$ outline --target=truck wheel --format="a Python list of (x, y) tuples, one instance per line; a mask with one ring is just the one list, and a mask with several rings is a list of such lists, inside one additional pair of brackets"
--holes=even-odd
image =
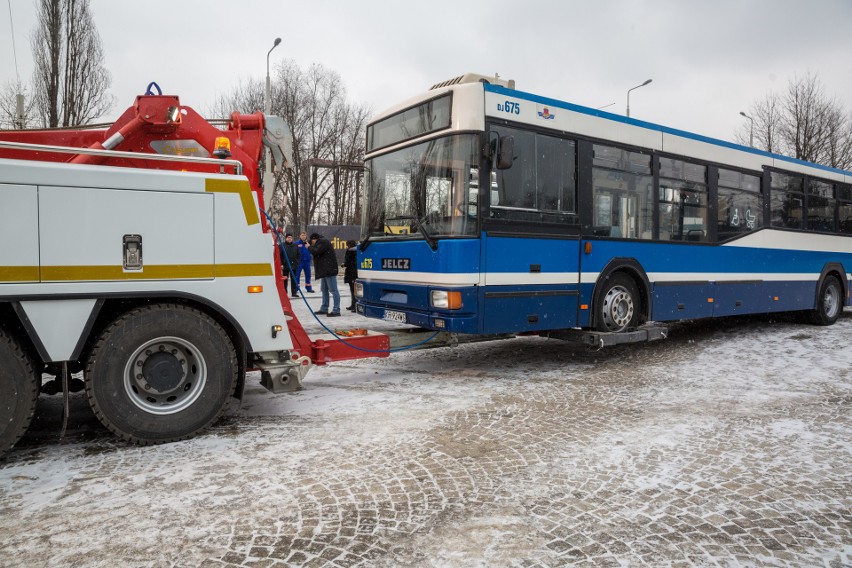
[(4, 455), (22, 436), (31, 423), (34, 414), (39, 388), (39, 379), (36, 372), (36, 366), (32, 359), (16, 340), (4, 330), (0, 328), (0, 456)]
[(842, 290), (839, 280), (834, 276), (830, 275), (825, 277), (820, 287), (816, 309), (811, 312), (810, 319), (813, 324), (826, 326), (834, 324), (837, 320), (842, 310), (843, 302), (843, 297)]
[(609, 332), (621, 332), (637, 326), (639, 318), (640, 304), (638, 291), (634, 282), (630, 277), (622, 273), (617, 272), (607, 277), (602, 286), (595, 308), (595, 326), (598, 331)]
[(85, 369), (86, 391), (91, 407), (104, 425), (121, 438), (134, 443), (146, 445), (187, 439), (207, 429), (224, 411), (235, 389), (238, 365), (233, 345), (224, 329), (206, 314), (193, 308), (175, 304), (159, 304), (135, 309), (119, 317), (104, 330), (94, 345)]

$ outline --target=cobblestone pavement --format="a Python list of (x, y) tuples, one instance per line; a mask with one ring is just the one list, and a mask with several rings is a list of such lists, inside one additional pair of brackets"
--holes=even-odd
[[(592, 352), (554, 340), (524, 338), (393, 355), (390, 359), (336, 364), (312, 370), (301, 393), (271, 396), (252, 375), (242, 408), (233, 408), (210, 432), (194, 440), (151, 448), (130, 447), (112, 438), (92, 417), (83, 398), (76, 395), (68, 439), (58, 445), (59, 397), (42, 397), (35, 427), (0, 467), (0, 566), (566, 566), (851, 566), (852, 558), (852, 380), (850, 376), (852, 313), (847, 312), (837, 325), (825, 329), (788, 321), (740, 320), (676, 326), (667, 341)], [(349, 316), (334, 324), (362, 323)]]

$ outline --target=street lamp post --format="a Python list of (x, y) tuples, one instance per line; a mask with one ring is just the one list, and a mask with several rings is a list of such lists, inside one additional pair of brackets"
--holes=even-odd
[(750, 120), (750, 147), (754, 148), (753, 143), (753, 122), (754, 124), (753, 118), (749, 116), (745, 113), (741, 111), (740, 112), (739, 114), (746, 118)]
[(632, 88), (627, 91), (627, 99), (626, 116), (630, 118), (630, 110), (629, 101), (630, 91), (634, 90), (647, 85), (652, 82), (652, 79), (649, 79), (644, 82), (643, 83)]
[[(264, 191), (264, 197), (271, 202), (272, 194), (274, 187), (274, 182), (272, 174), (272, 168), (270, 150), (266, 147), (264, 156), (265, 160), (265, 172), (263, 181)], [(269, 67), (269, 58), (271, 53), (281, 42), (281, 38), (275, 38), (272, 48), (268, 52), (266, 60), (266, 74), (264, 96), (263, 107), (264, 105), (264, 117), (268, 116), (271, 111), (270, 80)], [(266, 207), (270, 207), (270, 203), (265, 203)]]

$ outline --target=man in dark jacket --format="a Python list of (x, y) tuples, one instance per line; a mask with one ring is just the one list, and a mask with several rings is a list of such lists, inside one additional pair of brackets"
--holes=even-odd
[(289, 278), (292, 298), (298, 297), (298, 284), (295, 275), (301, 260), (301, 251), (294, 241), (292, 233), (286, 233), (283, 244), (279, 244), (279, 254), (285, 279)]
[(347, 310), (351, 311), (355, 311), (356, 307), (355, 288), (355, 282), (358, 278), (357, 263), (357, 242), (353, 240), (347, 240), (347, 249), (344, 258), (344, 283), (348, 283), (351, 296), (351, 303)]
[[(320, 280), (321, 284), (322, 301), (321, 308), (314, 313), (321, 314), (326, 313), (330, 317), (340, 316), (340, 295), (337, 283), (338, 266), (336, 254), (330, 241), (317, 233), (312, 233), (309, 240), (310, 244), (309, 251), (313, 255), (315, 267), (315, 278)], [(329, 311), (329, 291), (333, 298), (333, 308)]]

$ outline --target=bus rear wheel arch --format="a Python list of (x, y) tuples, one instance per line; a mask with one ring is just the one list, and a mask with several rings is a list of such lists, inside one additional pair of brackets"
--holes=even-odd
[(205, 430), (222, 414), (234, 392), (239, 369), (233, 344), (225, 330), (210, 316), (199, 310), (180, 304), (155, 304), (130, 310), (107, 325), (93, 345), (85, 369), (86, 392), (92, 409), (103, 424), (121, 438), (134, 443), (146, 445), (187, 439)]
[(598, 331), (609, 332), (623, 332), (636, 327), (644, 320), (644, 306), (639, 287), (635, 279), (623, 271), (615, 271), (604, 277), (598, 284), (598, 290), (594, 304), (594, 326)]

